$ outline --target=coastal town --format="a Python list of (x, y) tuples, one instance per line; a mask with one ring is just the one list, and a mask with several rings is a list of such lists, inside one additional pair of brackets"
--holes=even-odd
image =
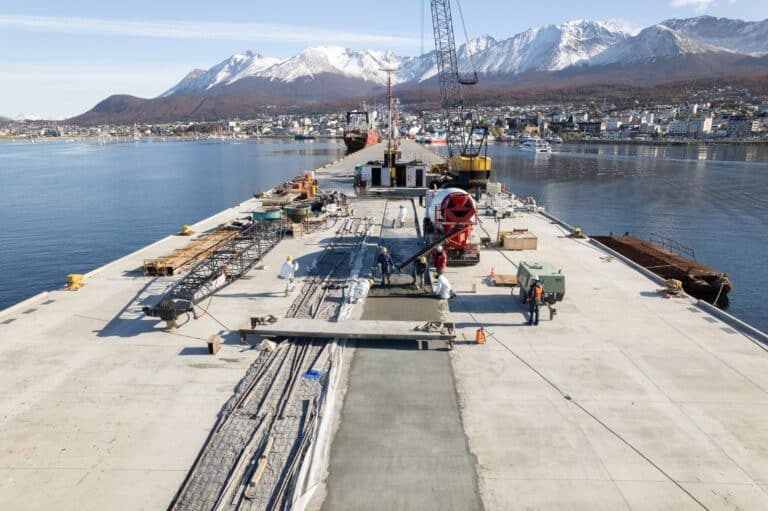
[[(636, 104), (629, 108), (619, 108), (614, 104), (600, 102), (479, 107), (476, 113), (489, 121), (491, 141), (514, 142), (525, 136), (558, 137), (567, 142), (591, 141), (653, 143), (716, 142), (768, 142), (768, 96), (754, 96), (747, 90), (724, 86), (696, 94), (697, 101), (683, 104)], [(346, 112), (319, 113), (306, 115), (281, 113), (278, 107), (271, 107), (255, 118), (167, 122), (162, 124), (144, 124), (84, 126), (67, 122), (30, 119), (0, 121), (0, 139), (34, 140), (65, 137), (75, 139), (94, 138), (101, 141), (123, 141), (154, 137), (207, 138), (224, 140), (266, 137), (307, 138), (342, 138), (346, 120)], [(416, 110), (413, 106), (399, 104), (397, 125), (400, 135), (429, 143), (431, 135), (445, 128), (444, 113), (439, 110)], [(376, 114), (386, 110), (383, 99), (379, 98), (378, 108), (374, 107), (371, 116), (383, 134), (388, 129), (386, 116)]]

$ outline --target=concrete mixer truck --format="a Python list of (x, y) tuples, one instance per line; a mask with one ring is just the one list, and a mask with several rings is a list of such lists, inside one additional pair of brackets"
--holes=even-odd
[(478, 244), (472, 235), (473, 229), (477, 222), (477, 206), (471, 195), (465, 190), (457, 188), (447, 188), (435, 190), (428, 190), (426, 196), (426, 210), (424, 220), (424, 233), (427, 247), (441, 243), (447, 252), (449, 265), (456, 266), (477, 264), (480, 259), (479, 255)]

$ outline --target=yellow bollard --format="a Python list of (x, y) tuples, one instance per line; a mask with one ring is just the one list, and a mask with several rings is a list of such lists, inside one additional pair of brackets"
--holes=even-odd
[(83, 283), (84, 275), (80, 274), (67, 274), (67, 290), (77, 290), (81, 288), (84, 284)]

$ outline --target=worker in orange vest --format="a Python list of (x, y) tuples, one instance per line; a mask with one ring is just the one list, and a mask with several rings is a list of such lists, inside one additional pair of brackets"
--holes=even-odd
[(527, 298), (529, 305), (529, 319), (528, 324), (537, 326), (539, 322), (539, 310), (542, 302), (543, 294), (543, 286), (538, 276), (533, 274), (532, 279), (532, 284), (528, 291)]

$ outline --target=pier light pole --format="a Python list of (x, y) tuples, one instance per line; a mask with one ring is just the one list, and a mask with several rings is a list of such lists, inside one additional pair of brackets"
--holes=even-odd
[(397, 71), (400, 68), (394, 67), (388, 68), (380, 68), (380, 70), (387, 73), (388, 107), (388, 136), (387, 149), (385, 157), (385, 163), (390, 167), (390, 186), (394, 187), (396, 184), (395, 154), (393, 136), (393, 105), (392, 82), (392, 73)]

